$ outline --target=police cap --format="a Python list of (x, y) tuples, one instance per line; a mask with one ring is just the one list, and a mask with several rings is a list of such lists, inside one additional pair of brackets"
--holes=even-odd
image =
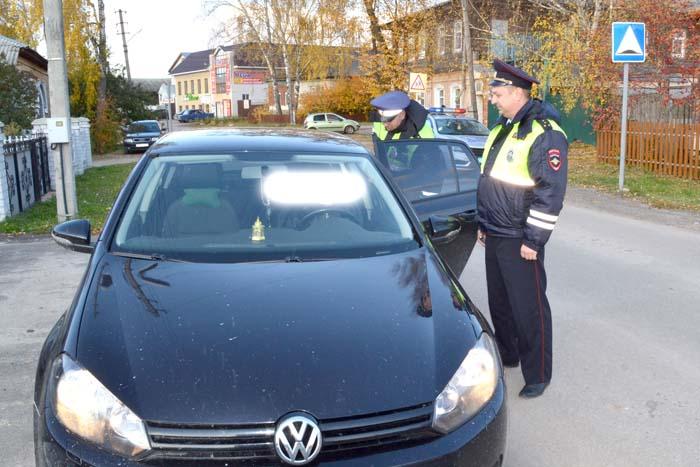
[(401, 91), (391, 91), (375, 98), (369, 102), (370, 104), (378, 109), (381, 116), (384, 117), (392, 117), (398, 115), (403, 110), (410, 106), (410, 99), (408, 95)]
[(527, 90), (531, 89), (533, 83), (539, 84), (539, 81), (519, 68), (508, 64), (498, 59), (494, 59), (493, 66), (496, 72), (494, 80), (490, 82), (490, 86), (494, 87), (510, 85), (522, 88)]

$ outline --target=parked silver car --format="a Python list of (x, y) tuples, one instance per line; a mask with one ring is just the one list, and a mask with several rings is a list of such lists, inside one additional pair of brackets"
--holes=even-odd
[(465, 142), (470, 148), (480, 163), (485, 145), (489, 132), (487, 127), (477, 120), (464, 115), (465, 109), (460, 109), (432, 107), (429, 110), (428, 120), (435, 134), (435, 138), (448, 139), (453, 139)]
[(352, 134), (359, 130), (360, 124), (356, 121), (348, 119), (333, 113), (314, 113), (307, 115), (304, 121), (304, 128), (309, 129), (320, 129), (336, 131), (340, 131), (347, 134)]

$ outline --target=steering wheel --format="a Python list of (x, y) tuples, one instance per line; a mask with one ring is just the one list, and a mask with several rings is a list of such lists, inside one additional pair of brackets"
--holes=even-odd
[(352, 214), (349, 212), (344, 210), (333, 208), (322, 208), (310, 212), (302, 217), (298, 223), (298, 227), (305, 229), (310, 225), (312, 219), (316, 217), (321, 215), (325, 215), (329, 216), (332, 215), (347, 219), (351, 221), (356, 224), (361, 225), (360, 221)]

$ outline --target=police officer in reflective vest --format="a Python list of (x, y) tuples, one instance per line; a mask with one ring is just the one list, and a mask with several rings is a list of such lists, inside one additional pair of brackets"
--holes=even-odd
[(405, 93), (401, 91), (392, 91), (377, 97), (369, 103), (377, 109), (379, 122), (373, 122), (373, 135), (381, 141), (394, 139), (433, 138), (435, 134), (427, 121), (428, 111), (419, 103), (413, 100)]
[(559, 116), (554, 108), (530, 97), (531, 84), (539, 82), (520, 69), (495, 59), (496, 78), (490, 84), (490, 102), (498, 108), (501, 116), (490, 133), (485, 146), (477, 197), (478, 202), (479, 242), (484, 246), (490, 312), (500, 353), (505, 366), (517, 367), (519, 363), (526, 383), (520, 392), (521, 397), (536, 397), (542, 394), (552, 378), (552, 335), (551, 312), (546, 295), (545, 246), (557, 222), (566, 189), (568, 145), (566, 135), (557, 123)]

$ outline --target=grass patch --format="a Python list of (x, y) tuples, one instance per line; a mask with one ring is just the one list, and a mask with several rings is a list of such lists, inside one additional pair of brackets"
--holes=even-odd
[[(634, 198), (658, 208), (700, 211), (700, 181), (696, 181), (655, 174), (638, 167), (625, 167), (625, 186), (629, 191), (625, 192), (625, 196)], [(596, 161), (596, 147), (576, 142), (571, 145), (569, 155), (569, 181), (572, 185), (587, 188), (592, 188), (611, 193), (617, 193), (619, 180), (619, 166)]]
[[(78, 218), (89, 220), (95, 233), (100, 231), (121, 187), (135, 164), (117, 165), (91, 168), (76, 178), (76, 184), (78, 203)], [(0, 233), (11, 234), (48, 234), (57, 222), (56, 197), (49, 200), (35, 204), (27, 210), (0, 223)]]

